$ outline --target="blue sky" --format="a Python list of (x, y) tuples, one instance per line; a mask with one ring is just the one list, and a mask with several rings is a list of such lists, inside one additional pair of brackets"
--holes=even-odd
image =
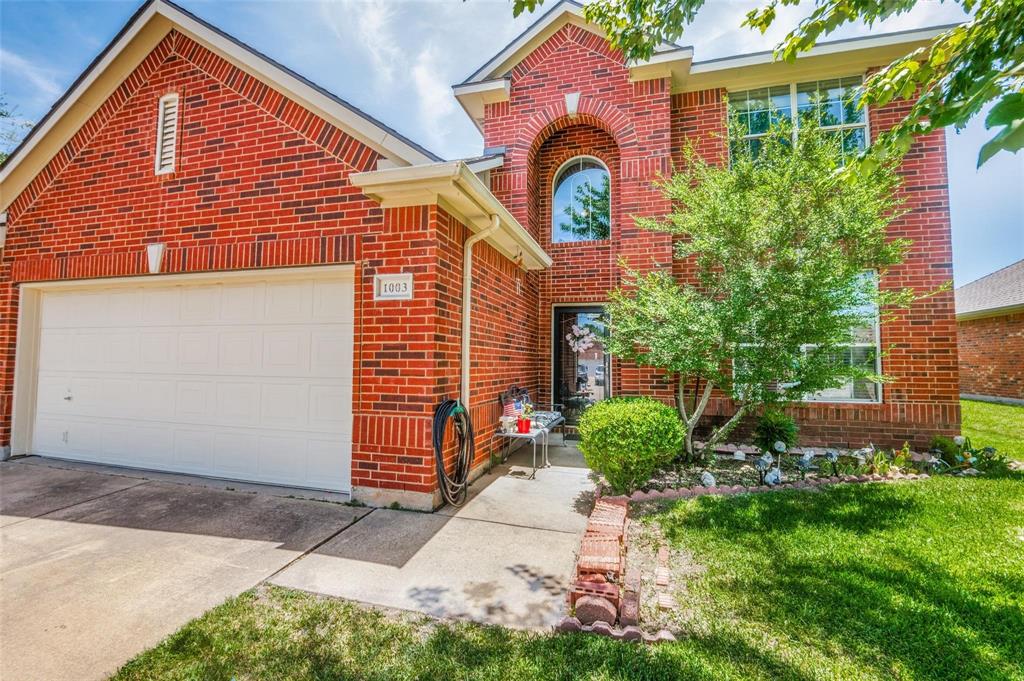
[[(241, 1), (178, 0), (181, 5), (330, 90), (441, 155), (450, 158), (478, 154), (483, 142), (451, 94), (450, 85), (463, 79), (524, 29), (535, 17), (513, 18), (508, 0), (419, 0), (375, 2), (365, 0)], [(120, 28), (141, 2), (5, 0), (0, 4), (0, 90), (24, 120), (38, 120)], [(979, 119), (961, 133), (949, 132), (949, 164), (953, 218), (955, 282), (958, 286), (1024, 257), (1024, 154), (1001, 153), (977, 172), (974, 167), (978, 149), (988, 136)], [(745, 12), (761, 3), (749, 0), (710, 0), (680, 42), (694, 46), (697, 61), (770, 48), (807, 12), (808, 8), (781, 8), (775, 29), (766, 36), (739, 27)], [(922, 0), (914, 11), (871, 28), (870, 34), (953, 22), (964, 16), (954, 3)], [(831, 37), (867, 35), (869, 28), (849, 27)]]

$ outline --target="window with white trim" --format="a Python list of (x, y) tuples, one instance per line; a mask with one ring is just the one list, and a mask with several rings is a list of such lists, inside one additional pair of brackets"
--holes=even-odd
[(179, 112), (179, 96), (175, 94), (169, 94), (164, 96), (159, 100), (158, 111), (156, 148), (155, 159), (155, 174), (172, 173), (175, 168), (175, 161)]
[[(832, 361), (850, 366), (857, 366), (875, 375), (881, 375), (881, 363), (879, 317), (877, 306), (872, 303), (870, 307), (858, 310), (864, 318), (872, 320), (863, 326), (852, 329), (850, 343), (837, 349)], [(864, 378), (850, 380), (838, 387), (804, 395), (802, 399), (806, 401), (827, 402), (862, 402), (875, 403), (881, 401), (881, 385)], [(736, 360), (733, 367), (737, 389), (742, 392), (743, 361)], [(877, 286), (877, 274), (873, 271), (863, 273)], [(785, 388), (793, 388), (798, 384), (781, 381), (775, 385)], [(806, 353), (815, 348), (813, 344), (802, 346), (802, 351)]]
[(609, 239), (610, 234), (610, 175), (606, 166), (595, 157), (581, 156), (565, 162), (554, 175), (552, 195), (552, 243), (559, 243)]
[(859, 108), (863, 80), (859, 75), (825, 80), (789, 84), (729, 93), (730, 113), (737, 116), (744, 131), (744, 138), (751, 147), (752, 153), (756, 155), (760, 147), (760, 139), (766, 135), (772, 123), (788, 119), (793, 125), (794, 133), (798, 134), (801, 123), (810, 120), (816, 121), (822, 130), (840, 139), (844, 161), (865, 148), (868, 138), (866, 109)]

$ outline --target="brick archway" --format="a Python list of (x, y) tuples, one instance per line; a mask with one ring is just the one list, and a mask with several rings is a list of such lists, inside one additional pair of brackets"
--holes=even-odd
[(595, 97), (581, 96), (578, 103), (577, 112), (572, 115), (567, 111), (564, 99), (548, 106), (534, 115), (518, 132), (513, 154), (526, 153), (526, 165), (531, 165), (538, 150), (551, 135), (567, 127), (578, 125), (589, 125), (605, 131), (614, 139), (621, 155), (626, 155), (638, 144), (633, 124), (626, 115), (613, 104)]

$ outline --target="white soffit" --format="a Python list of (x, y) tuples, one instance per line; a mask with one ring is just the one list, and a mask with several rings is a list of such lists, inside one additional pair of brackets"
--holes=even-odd
[(353, 174), (349, 176), (350, 182), (368, 196), (387, 208), (437, 204), (465, 223), (472, 231), (477, 232), (490, 226), (492, 214), (498, 216), (500, 230), (485, 240), (508, 258), (523, 265), (528, 270), (545, 269), (552, 264), (551, 258), (529, 233), (490, 191), (474, 171), (472, 165), (461, 160), (420, 166), (387, 169)]

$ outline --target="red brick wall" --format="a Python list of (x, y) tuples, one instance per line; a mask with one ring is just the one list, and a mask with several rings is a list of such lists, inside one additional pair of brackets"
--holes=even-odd
[[(374, 168), (378, 154), (185, 37), (172, 32), (10, 207), (8, 243), (0, 257), (0, 445), (9, 444), (18, 282), (145, 274), (145, 243), (166, 243), (166, 273), (340, 263), (356, 263), (353, 486), (432, 495), (437, 488), (430, 437), (432, 411), (442, 398), (457, 394), (461, 319), (461, 249), (468, 230), (436, 206), (383, 210), (349, 183), (348, 174)], [(536, 376), (529, 350), (537, 344), (530, 324), (536, 304), (536, 282), (485, 244), (477, 245), (474, 339), (474, 385), (480, 397), (480, 460), (490, 452), (490, 411), (498, 386), (508, 381), (529, 384)], [(176, 172), (156, 177), (153, 171), (157, 100), (168, 92), (179, 92), (182, 101)], [(413, 272), (415, 292), (412, 301), (372, 301), (374, 273)]]
[[(550, 400), (553, 305), (603, 302), (620, 277), (618, 259), (639, 270), (671, 266), (671, 239), (637, 230), (629, 216), (663, 212), (668, 205), (650, 183), (670, 168), (670, 98), (667, 79), (631, 83), (621, 53), (610, 49), (604, 39), (570, 24), (561, 29), (511, 70), (510, 101), (486, 106), (484, 128), (485, 146), (506, 146), (506, 165), (491, 172), (492, 190), (548, 251), (555, 264), (540, 275), (536, 350), (539, 360), (537, 380), (542, 401)], [(550, 213), (552, 175), (561, 163), (576, 155), (592, 155), (604, 161), (612, 175), (613, 214), (611, 239), (606, 242), (551, 244)], [(670, 388), (658, 372), (613, 362), (612, 391), (619, 394), (653, 393), (669, 400)], [(580, 93), (577, 113), (570, 116), (565, 107), (565, 94)]]
[[(691, 141), (702, 156), (721, 163), (726, 157), (726, 105), (723, 91), (715, 90), (669, 95), (667, 80), (630, 83), (620, 54), (608, 48), (603, 39), (567, 25), (511, 70), (510, 101), (485, 106), (485, 146), (506, 146), (506, 166), (492, 173), (492, 189), (548, 250), (555, 262), (551, 270), (540, 275), (538, 347), (540, 382), (544, 394), (550, 380), (551, 308), (561, 303), (602, 302), (620, 277), (615, 260), (624, 256), (633, 267), (667, 266), (671, 258), (668, 238), (636, 230), (629, 216), (666, 213), (667, 204), (650, 185), (652, 179), (682, 162), (682, 145)], [(883, 328), (884, 372), (895, 380), (884, 387), (882, 404), (806, 403), (794, 409), (806, 442), (861, 446), (865, 441), (897, 445), (906, 440), (923, 447), (935, 433), (955, 433), (960, 429), (952, 293), (943, 293), (924, 300)], [(918, 140), (902, 165), (908, 213), (892, 224), (892, 234), (914, 240), (906, 262), (885, 276), (882, 286), (912, 286), (923, 292), (935, 289), (951, 278), (951, 246), (944, 138), (941, 132)], [(550, 244), (550, 175), (560, 162), (577, 154), (594, 155), (608, 163), (613, 175), (613, 234), (608, 243)], [(613, 370), (613, 390), (620, 394), (647, 393), (670, 399), (672, 386), (654, 372), (616, 365)], [(875, 135), (895, 123), (907, 105), (899, 103), (870, 112), (871, 128)], [(709, 420), (722, 420), (732, 412), (733, 405), (719, 395), (709, 406)], [(580, 92), (578, 115), (567, 115), (564, 94)], [(688, 262), (671, 263), (678, 278), (690, 276)]]
[(961, 321), (957, 324), (958, 332), (960, 383), (960, 392), (964, 394), (1020, 399), (1024, 399), (1024, 312), (1012, 314)]

